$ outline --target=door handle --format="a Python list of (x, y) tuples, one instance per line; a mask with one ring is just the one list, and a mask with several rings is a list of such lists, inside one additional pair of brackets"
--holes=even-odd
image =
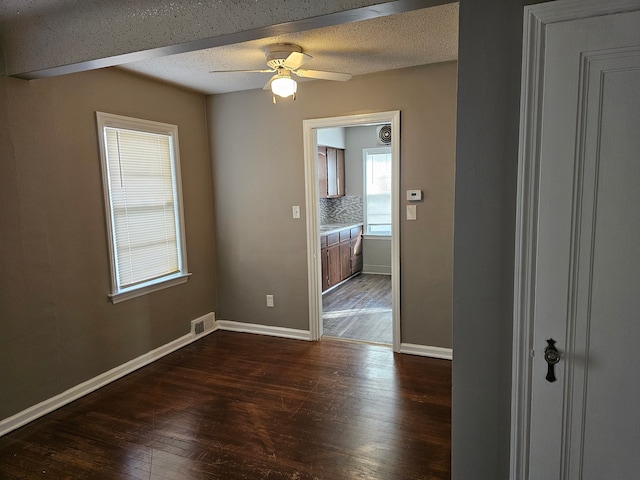
[(550, 382), (554, 382), (557, 380), (555, 374), (555, 366), (560, 360), (560, 353), (555, 346), (556, 341), (552, 339), (548, 339), (547, 342), (548, 344), (544, 352), (544, 358), (548, 365), (546, 380)]

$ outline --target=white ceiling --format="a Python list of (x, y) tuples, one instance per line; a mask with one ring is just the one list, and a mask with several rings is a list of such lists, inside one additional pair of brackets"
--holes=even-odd
[(317, 29), (226, 46), (173, 55), (121, 65), (122, 68), (206, 94), (215, 94), (262, 88), (272, 75), (268, 73), (208, 73), (212, 70), (261, 69), (266, 67), (263, 47), (275, 43), (291, 43), (301, 46), (304, 52), (314, 57), (303, 67), (307, 69), (343, 72), (359, 75), (457, 59), (458, 33), (458, 3), (444, 5), (368, 20)]

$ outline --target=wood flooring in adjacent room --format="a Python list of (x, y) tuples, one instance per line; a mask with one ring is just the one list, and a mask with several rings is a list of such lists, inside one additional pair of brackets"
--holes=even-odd
[(391, 275), (360, 274), (324, 294), (322, 298), (323, 316), (323, 336), (356, 340), (384, 344), (392, 344), (392, 310)]
[(389, 347), (331, 340), (309, 342), (256, 335), (217, 331), (107, 386), (0, 438), (0, 479), (181, 479), (246, 479), (351, 480), (450, 479), (451, 361), (393, 353)]

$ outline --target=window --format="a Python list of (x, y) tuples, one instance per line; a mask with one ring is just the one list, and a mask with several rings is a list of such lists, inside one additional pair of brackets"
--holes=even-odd
[(184, 282), (188, 279), (182, 208), (177, 126), (96, 112), (98, 128), (111, 266), (112, 286), (111, 301), (115, 303)]
[(391, 185), (392, 173), (391, 150), (388, 146), (383, 148), (363, 149), (365, 166), (364, 171), (365, 180), (364, 185), (365, 200), (364, 204), (365, 212), (365, 234), (372, 235), (382, 235), (387, 236), (391, 235)]

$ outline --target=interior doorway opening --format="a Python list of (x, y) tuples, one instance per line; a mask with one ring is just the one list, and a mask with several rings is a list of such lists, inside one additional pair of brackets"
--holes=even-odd
[(310, 313), (310, 329), (312, 340), (318, 340), (324, 336), (375, 343), (390, 344), (398, 352), (400, 344), (399, 278), (399, 151), (400, 115), (397, 111), (304, 121), (305, 161)]

